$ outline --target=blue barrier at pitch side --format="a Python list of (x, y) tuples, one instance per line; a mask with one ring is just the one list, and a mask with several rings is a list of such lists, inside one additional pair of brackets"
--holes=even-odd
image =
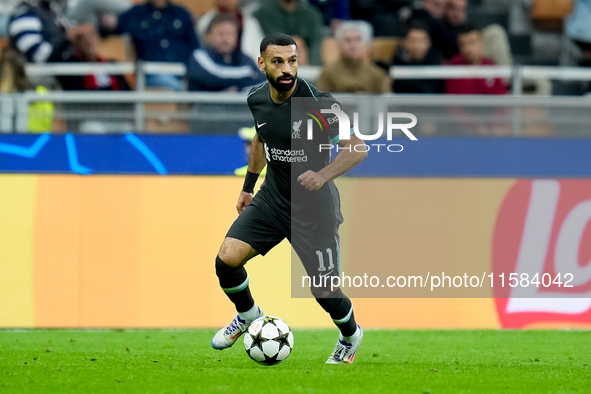
[(104, 174), (201, 174), (212, 175), (233, 173), (235, 168), (244, 165), (246, 160), (243, 143), (237, 136), (173, 136), (125, 134), (121, 135), (80, 135), (68, 134), (62, 135), (43, 134), (39, 135), (0, 135), (0, 172)]
[[(399, 144), (405, 146), (401, 153), (388, 153), (381, 147), (379, 154), (370, 144), (369, 160), (351, 171), (349, 175), (360, 176), (440, 177), (567, 177), (586, 178), (591, 177), (591, 139), (489, 138), (424, 138), (417, 141), (403, 139), (382, 143), (389, 144)], [(396, 150), (394, 146), (391, 150)]]
[[(174, 174), (217, 175), (232, 174), (234, 169), (245, 164), (244, 143), (236, 136), (174, 136), (126, 134), (120, 135), (55, 135), (51, 134), (23, 135), (9, 134), (0, 136), (0, 173), (67, 173), (90, 174)], [(368, 159), (348, 174), (354, 176), (450, 177), (591, 177), (591, 140), (575, 139), (451, 138), (423, 138), (418, 141), (403, 139), (391, 141), (367, 141), (370, 148)], [(399, 151), (402, 145), (404, 150), (397, 153), (387, 151)]]

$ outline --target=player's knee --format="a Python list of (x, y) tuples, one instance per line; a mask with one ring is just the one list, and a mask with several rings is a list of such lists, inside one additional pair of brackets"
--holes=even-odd
[(220, 259), (228, 266), (236, 268), (244, 264), (250, 257), (252, 248), (246, 243), (238, 244), (231, 239), (227, 238), (222, 245), (219, 252), (218, 257)]
[[(242, 265), (242, 260), (237, 256), (229, 254), (224, 254), (221, 253), (217, 256), (216, 261), (216, 268), (217, 270), (218, 266), (222, 264), (228, 267), (235, 268), (236, 268)], [(222, 263), (218, 263), (219, 260)]]

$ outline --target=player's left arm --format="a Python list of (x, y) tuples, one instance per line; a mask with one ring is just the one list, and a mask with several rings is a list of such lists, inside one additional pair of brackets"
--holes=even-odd
[(368, 156), (366, 151), (357, 152), (353, 147), (366, 143), (354, 134), (347, 140), (341, 140), (338, 144), (343, 148), (331, 163), (320, 171), (316, 172), (310, 170), (306, 172), (298, 177), (298, 182), (308, 190), (313, 191), (320, 189), (326, 183), (347, 172), (352, 169)]

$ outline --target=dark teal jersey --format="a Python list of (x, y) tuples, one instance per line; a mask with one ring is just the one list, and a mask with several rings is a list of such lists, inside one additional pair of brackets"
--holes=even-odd
[[(257, 196), (263, 199), (291, 224), (292, 230), (310, 232), (317, 234), (333, 231), (334, 225), (342, 222), (338, 190), (332, 180), (316, 191), (308, 191), (296, 181), (299, 176), (309, 170), (317, 172), (329, 164), (331, 151), (328, 145), (338, 141), (338, 122), (333, 114), (321, 114), (321, 109), (341, 108), (339, 104), (330, 93), (322, 92), (302, 78), (297, 78), (295, 91), (289, 99), (279, 104), (272, 101), (268, 82), (252, 89), (247, 100), (255, 121), (256, 130), (263, 144), (268, 167), (265, 180)], [(311, 133), (307, 127), (311, 124)]]

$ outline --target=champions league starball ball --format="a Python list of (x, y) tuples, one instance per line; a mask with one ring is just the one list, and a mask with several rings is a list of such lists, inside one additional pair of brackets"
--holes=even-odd
[(252, 360), (262, 365), (270, 366), (275, 365), (285, 360), (290, 354), (293, 348), (294, 338), (292, 331), (284, 321), (277, 317), (270, 316), (266, 316), (257, 319), (252, 322), (244, 336), (244, 344), (246, 352)]

